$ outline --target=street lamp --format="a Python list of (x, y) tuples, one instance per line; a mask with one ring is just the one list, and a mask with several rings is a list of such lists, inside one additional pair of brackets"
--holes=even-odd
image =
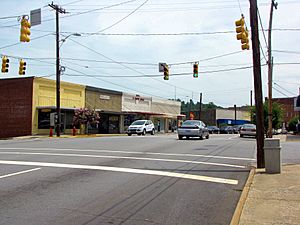
[(60, 137), (61, 122), (61, 118), (60, 99), (60, 76), (61, 72), (60, 59), (60, 49), (62, 45), (66, 40), (68, 38), (71, 36), (81, 36), (81, 34), (77, 33), (73, 33), (68, 35), (64, 38), (61, 40), (61, 44), (59, 46), (59, 33), (57, 30), (56, 37), (56, 131), (57, 137)]

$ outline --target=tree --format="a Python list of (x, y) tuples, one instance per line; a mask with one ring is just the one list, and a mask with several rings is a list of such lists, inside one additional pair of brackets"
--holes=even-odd
[(288, 123), (288, 130), (291, 131), (296, 132), (297, 131), (296, 126), (298, 122), (298, 117), (296, 116), (297, 117), (293, 117)]
[[(275, 129), (277, 129), (281, 127), (282, 126), (283, 118), (283, 111), (280, 104), (273, 102), (272, 105), (272, 127)], [(263, 106), (264, 124), (265, 132), (267, 132), (268, 128), (268, 102), (264, 102)], [(255, 106), (250, 109), (252, 113), (252, 120), (255, 125), (256, 123), (256, 117), (255, 110)]]
[(73, 118), (73, 124), (76, 126), (92, 124), (98, 124), (100, 119), (99, 115), (95, 110), (91, 110), (86, 108), (76, 109)]

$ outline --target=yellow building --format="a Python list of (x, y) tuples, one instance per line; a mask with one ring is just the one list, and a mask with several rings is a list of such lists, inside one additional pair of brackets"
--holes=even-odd
[[(56, 81), (48, 79), (35, 77), (33, 83), (32, 116), (32, 134), (49, 134), (49, 124), (51, 124), (51, 119), (56, 111)], [(66, 82), (61, 82), (60, 89), (60, 107), (61, 105), (62, 131), (65, 133), (71, 133), (74, 110), (80, 108), (85, 108), (85, 86)]]

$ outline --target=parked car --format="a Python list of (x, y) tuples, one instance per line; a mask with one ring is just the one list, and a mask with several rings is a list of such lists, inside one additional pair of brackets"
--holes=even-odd
[(182, 123), (182, 124), (178, 129), (178, 139), (181, 140), (185, 137), (188, 139), (191, 137), (198, 137), (201, 139), (205, 138), (207, 139), (209, 138), (209, 134), (208, 130), (206, 126), (202, 121), (198, 120), (187, 120)]
[(256, 125), (252, 124), (245, 124), (241, 127), (240, 132), (240, 137), (249, 136), (254, 136), (255, 138), (256, 134)]
[(219, 134), (220, 133), (220, 129), (216, 126), (207, 126), (208, 130), (210, 134)]
[(220, 133), (223, 134), (233, 134), (234, 132), (232, 126), (224, 126), (220, 128)]
[(233, 128), (233, 132), (236, 134), (238, 134), (239, 133), (242, 126), (243, 125), (235, 125), (231, 128)]
[(128, 136), (131, 136), (133, 134), (141, 135), (145, 135), (147, 133), (151, 133), (149, 134), (154, 135), (155, 133), (155, 128), (153, 122), (150, 120), (136, 120), (128, 127), (127, 132)]

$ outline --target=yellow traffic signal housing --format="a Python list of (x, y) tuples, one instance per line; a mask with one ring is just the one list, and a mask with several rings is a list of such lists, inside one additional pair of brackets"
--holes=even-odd
[(20, 37), (20, 42), (29, 42), (30, 40), (30, 36), (31, 32), (30, 31), (31, 25), (29, 21), (27, 21), (29, 20), (23, 17), (21, 20), (21, 24)]
[(5, 56), (3, 56), (2, 59), (2, 67), (1, 72), (3, 73), (7, 73), (8, 72), (9, 64), (9, 59)]
[(169, 80), (169, 69), (168, 65), (165, 65), (164, 68), (164, 80)]
[(193, 66), (193, 76), (194, 78), (198, 78), (198, 65), (196, 62)]
[(244, 50), (248, 50), (250, 49), (249, 44), (248, 32), (245, 28), (245, 24), (244, 17), (241, 17), (241, 19), (236, 21), (235, 20), (236, 30), (236, 34), (237, 32), (236, 38), (241, 41), (241, 49)]
[(26, 66), (26, 62), (21, 59), (19, 63), (19, 75), (25, 75)]

